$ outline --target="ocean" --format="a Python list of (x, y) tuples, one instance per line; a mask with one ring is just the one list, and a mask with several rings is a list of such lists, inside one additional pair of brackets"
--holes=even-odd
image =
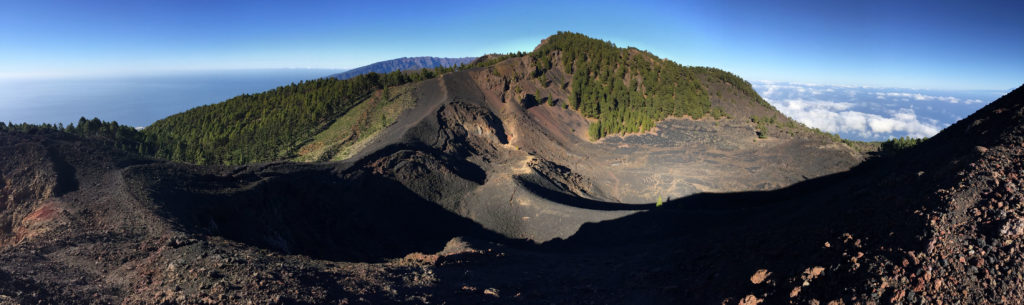
[(35, 79), (0, 80), (0, 121), (16, 123), (76, 123), (80, 117), (92, 118), (97, 117), (106, 121), (116, 121), (123, 125), (144, 127), (160, 119), (198, 106), (216, 103), (243, 94), (261, 92), (292, 83), (324, 77), (343, 70), (307, 69), (268, 69), (256, 70), (181, 72), (141, 76)]

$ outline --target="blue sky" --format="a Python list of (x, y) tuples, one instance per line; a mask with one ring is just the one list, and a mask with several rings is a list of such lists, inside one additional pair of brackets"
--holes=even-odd
[(272, 68), (351, 68), (381, 60), (405, 56), (474, 56), (492, 52), (529, 51), (543, 38), (564, 29), (615, 42), (621, 46), (635, 46), (684, 64), (720, 67), (752, 80), (936, 89), (984, 89), (1009, 91), (1024, 82), (1024, 19), (1017, 14), (1024, 10), (1023, 1), (632, 1), (493, 1), (471, 2), (437, 1), (102, 1), (0, 1), (0, 79), (76, 75), (112, 75), (130, 73), (160, 73), (164, 71)]

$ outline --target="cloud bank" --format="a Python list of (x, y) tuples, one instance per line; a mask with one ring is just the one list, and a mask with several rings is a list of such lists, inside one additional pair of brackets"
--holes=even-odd
[(770, 103), (786, 115), (808, 126), (839, 134), (845, 138), (860, 140), (875, 141), (904, 136), (917, 137), (930, 137), (956, 121), (971, 114), (983, 105), (983, 101), (990, 101), (1000, 96), (1000, 92), (954, 91), (846, 86), (761, 81), (752, 83), (756, 91)]
[(855, 134), (863, 138), (887, 138), (898, 134), (914, 137), (929, 137), (939, 132), (942, 128), (936, 120), (919, 119), (913, 109), (903, 108), (892, 111), (886, 115), (882, 115), (850, 110), (854, 105), (853, 103), (815, 100), (789, 99), (778, 101), (769, 101), (784, 114), (808, 126), (814, 127), (832, 133), (840, 133)]
[[(960, 103), (962, 99), (951, 96), (934, 96), (917, 93), (897, 92), (875, 92), (876, 97), (879, 99), (895, 98), (904, 101), (908, 101), (912, 99), (916, 101), (942, 101), (954, 104)], [(972, 104), (981, 103), (982, 101), (978, 99), (967, 99), (962, 101), (967, 104)]]

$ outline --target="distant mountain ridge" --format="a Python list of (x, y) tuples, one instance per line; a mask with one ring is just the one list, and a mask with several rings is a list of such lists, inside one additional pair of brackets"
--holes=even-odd
[(415, 70), (422, 69), (431, 69), (437, 67), (448, 67), (457, 66), (461, 64), (468, 64), (478, 57), (449, 58), (424, 56), (422, 57), (406, 57), (378, 62), (329, 76), (339, 79), (346, 79), (371, 72), (380, 73), (387, 73), (395, 71)]

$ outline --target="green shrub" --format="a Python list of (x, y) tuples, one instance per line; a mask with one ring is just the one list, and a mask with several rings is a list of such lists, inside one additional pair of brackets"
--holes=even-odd
[(890, 139), (886, 141), (881, 144), (881, 152), (896, 152), (906, 150), (911, 148), (927, 140), (927, 137), (923, 138), (914, 138), (907, 136), (902, 137)]

